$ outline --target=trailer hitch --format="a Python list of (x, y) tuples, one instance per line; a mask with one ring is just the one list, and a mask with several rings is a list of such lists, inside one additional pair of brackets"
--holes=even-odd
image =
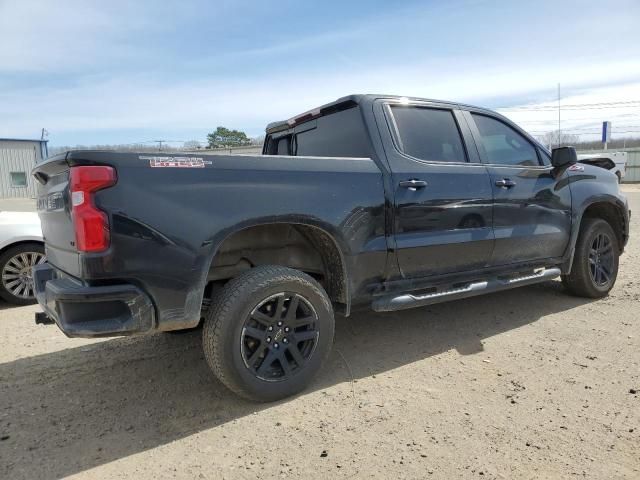
[(35, 323), (44, 325), (53, 324), (55, 323), (53, 319), (52, 319), (44, 312), (36, 312), (35, 315)]

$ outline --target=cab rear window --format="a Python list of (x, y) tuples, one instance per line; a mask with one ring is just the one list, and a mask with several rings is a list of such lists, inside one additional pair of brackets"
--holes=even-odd
[(348, 109), (325, 115), (295, 127), (292, 132), (287, 132), (277, 137), (270, 138), (267, 143), (266, 154), (275, 155), (309, 156), (344, 157), (370, 157), (371, 153), (369, 141), (365, 126), (358, 107), (353, 107)]

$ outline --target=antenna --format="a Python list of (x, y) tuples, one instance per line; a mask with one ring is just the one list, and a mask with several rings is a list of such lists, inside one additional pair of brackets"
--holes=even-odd
[(561, 145), (561, 94), (560, 83), (558, 83), (558, 147), (562, 146)]

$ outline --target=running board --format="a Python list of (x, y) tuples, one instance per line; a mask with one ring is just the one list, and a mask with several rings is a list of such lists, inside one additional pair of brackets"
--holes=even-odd
[(381, 297), (373, 301), (372, 309), (377, 312), (388, 312), (429, 305), (437, 303), (505, 290), (512, 288), (533, 284), (552, 279), (562, 274), (559, 268), (543, 268), (531, 274), (512, 278), (496, 277), (481, 281), (470, 283), (462, 287), (437, 292), (422, 294), (413, 294), (405, 293), (398, 295), (390, 295)]

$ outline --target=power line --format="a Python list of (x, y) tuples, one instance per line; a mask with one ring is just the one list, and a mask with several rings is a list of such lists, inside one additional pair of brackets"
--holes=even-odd
[[(601, 130), (600, 128), (592, 126), (586, 126), (584, 127), (577, 127), (566, 129), (568, 131), (596, 131), (600, 132)], [(640, 126), (624, 125), (619, 125), (618, 124), (617, 129), (640, 129)]]
[[(516, 124), (520, 125), (543, 126), (552, 125), (556, 122), (553, 120), (529, 121), (524, 120), (522, 121), (517, 121)], [(576, 119), (570, 120), (572, 124), (573, 123), (581, 125), (598, 125), (598, 126), (602, 123), (602, 119)], [(629, 125), (623, 122), (619, 122), (615, 122), (616, 127), (634, 127), (637, 125)], [(637, 119), (630, 119), (626, 121), (636, 122)]]
[[(609, 102), (576, 104), (567, 104), (562, 106), (562, 110), (586, 110), (612, 108), (632, 108), (637, 106), (640, 107), (640, 100), (633, 100), (629, 101)], [(507, 111), (556, 111), (558, 107), (550, 105), (532, 105), (526, 106), (501, 107), (496, 108), (496, 110)]]
[[(591, 130), (587, 131), (579, 130), (565, 130), (561, 133), (569, 134), (584, 135), (597, 135), (601, 133), (601, 130)], [(640, 133), (640, 130), (627, 130), (621, 131), (612, 129), (612, 133), (618, 134), (633, 133)], [(536, 135), (541, 135), (549, 133), (555, 133), (558, 131), (550, 130), (544, 131), (528, 131), (528, 133)]]

